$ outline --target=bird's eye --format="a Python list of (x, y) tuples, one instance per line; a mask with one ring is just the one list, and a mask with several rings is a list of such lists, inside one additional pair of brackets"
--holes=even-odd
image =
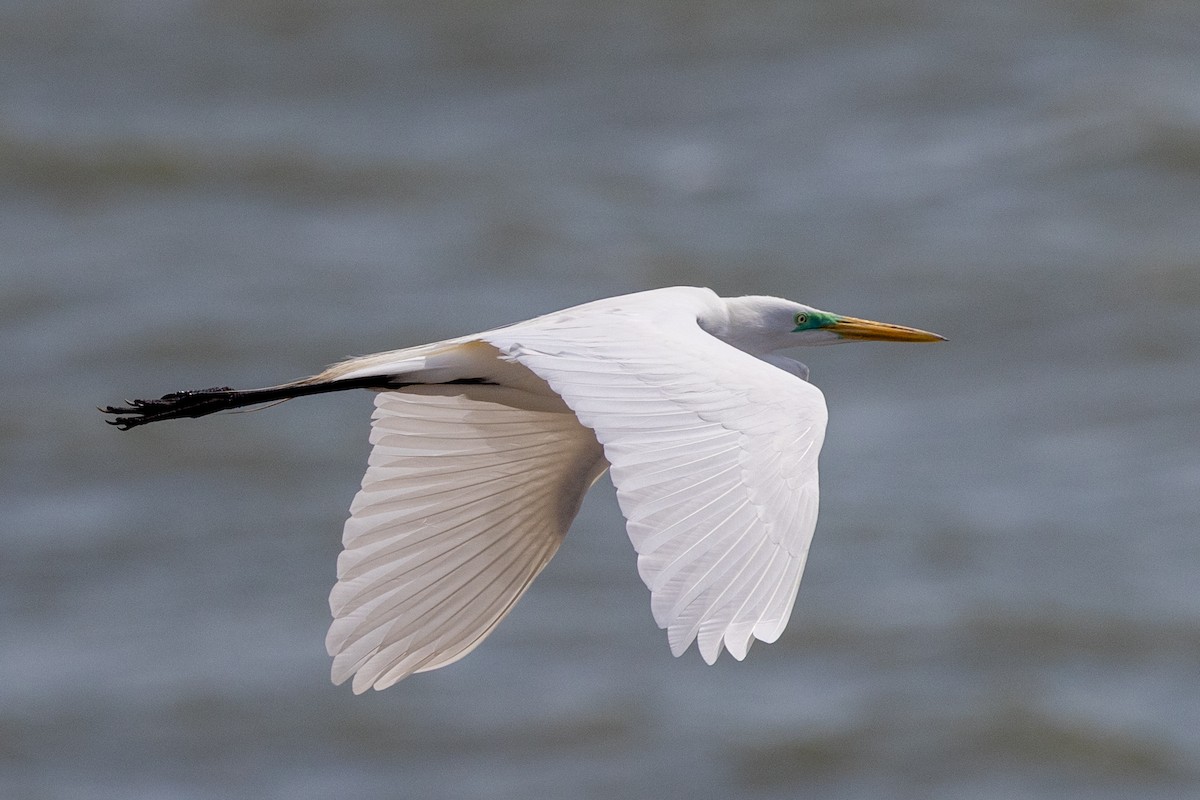
[(808, 319), (808, 314), (804, 312), (800, 312), (795, 315), (795, 323), (797, 326), (801, 326), (807, 323)]

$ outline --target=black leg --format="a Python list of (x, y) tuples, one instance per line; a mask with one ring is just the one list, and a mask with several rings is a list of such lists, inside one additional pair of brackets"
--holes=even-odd
[[(157, 399), (136, 399), (123, 406), (108, 406), (98, 409), (103, 413), (116, 416), (105, 421), (123, 431), (145, 424), (164, 420), (201, 417), (221, 411), (276, 402), (302, 396), (355, 389), (393, 390), (417, 384), (383, 376), (368, 376), (361, 378), (316, 382), (298, 382), (260, 389), (240, 390), (224, 387), (169, 393)], [(448, 384), (476, 384), (489, 383), (484, 379), (466, 378), (447, 381)]]

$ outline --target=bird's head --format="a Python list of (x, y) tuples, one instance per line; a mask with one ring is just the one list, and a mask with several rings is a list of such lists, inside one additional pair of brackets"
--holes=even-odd
[(728, 317), (723, 331), (713, 333), (736, 347), (755, 354), (762, 354), (791, 347), (835, 344), (848, 341), (883, 341), (924, 342), (945, 341), (941, 335), (914, 328), (835, 314), (791, 301), (772, 297), (750, 296), (725, 299)]

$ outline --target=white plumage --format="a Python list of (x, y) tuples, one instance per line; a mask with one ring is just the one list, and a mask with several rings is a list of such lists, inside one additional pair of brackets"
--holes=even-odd
[(369, 465), (347, 521), (330, 604), (334, 619), (326, 640), (335, 683), (353, 677), (354, 692), (386, 688), (410, 674), (451, 664), (473, 650), (507, 614), (559, 547), (589, 487), (609, 468), (656, 622), (667, 630), (671, 651), (678, 656), (695, 640), (705, 661), (712, 664), (724, 648), (740, 661), (754, 640), (775, 641), (788, 623), (818, 515), (818, 459), (828, 417), (821, 392), (806, 381), (807, 367), (773, 351), (799, 344), (827, 344), (851, 338), (932, 341), (941, 338), (922, 331), (843, 317), (774, 297), (721, 298), (706, 289), (676, 287), (603, 300), (476, 335), (348, 360), (302, 382), (246, 392), (222, 389), (182, 393), (106, 412), (141, 415), (115, 420), (121, 427), (341, 388), (376, 389)]
[(376, 395), (369, 466), (345, 527), (336, 583), (329, 600), (334, 619), (326, 640), (336, 683), (355, 675), (354, 689), (383, 688), (413, 672), (438, 668), (464, 657), (495, 627), (557, 550), (586, 490), (606, 466), (594, 436), (568, 412), (522, 409), (519, 390), (470, 386), (447, 395), (426, 386)]

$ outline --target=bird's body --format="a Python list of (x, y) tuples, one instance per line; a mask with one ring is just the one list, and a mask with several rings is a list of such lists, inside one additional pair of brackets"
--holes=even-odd
[(376, 390), (369, 465), (345, 527), (337, 581), (329, 599), (334, 619), (327, 638), (336, 683), (353, 676), (353, 689), (384, 688), (414, 672), (436, 669), (467, 655), (498, 624), (557, 550), (589, 487), (609, 468), (643, 579), (651, 590), (653, 615), (677, 656), (695, 640), (705, 661), (713, 663), (723, 647), (741, 660), (754, 638), (772, 642), (782, 633), (791, 612), (818, 512), (817, 459), (825, 433), (826, 403), (802, 364), (774, 353), (785, 347), (863, 337), (932, 342), (936, 334), (842, 317), (774, 297), (721, 298), (707, 289), (674, 287), (601, 300), (483, 333), (344, 361), (311, 378), (263, 390), (205, 389), (109, 409), (121, 427), (346, 388)]

